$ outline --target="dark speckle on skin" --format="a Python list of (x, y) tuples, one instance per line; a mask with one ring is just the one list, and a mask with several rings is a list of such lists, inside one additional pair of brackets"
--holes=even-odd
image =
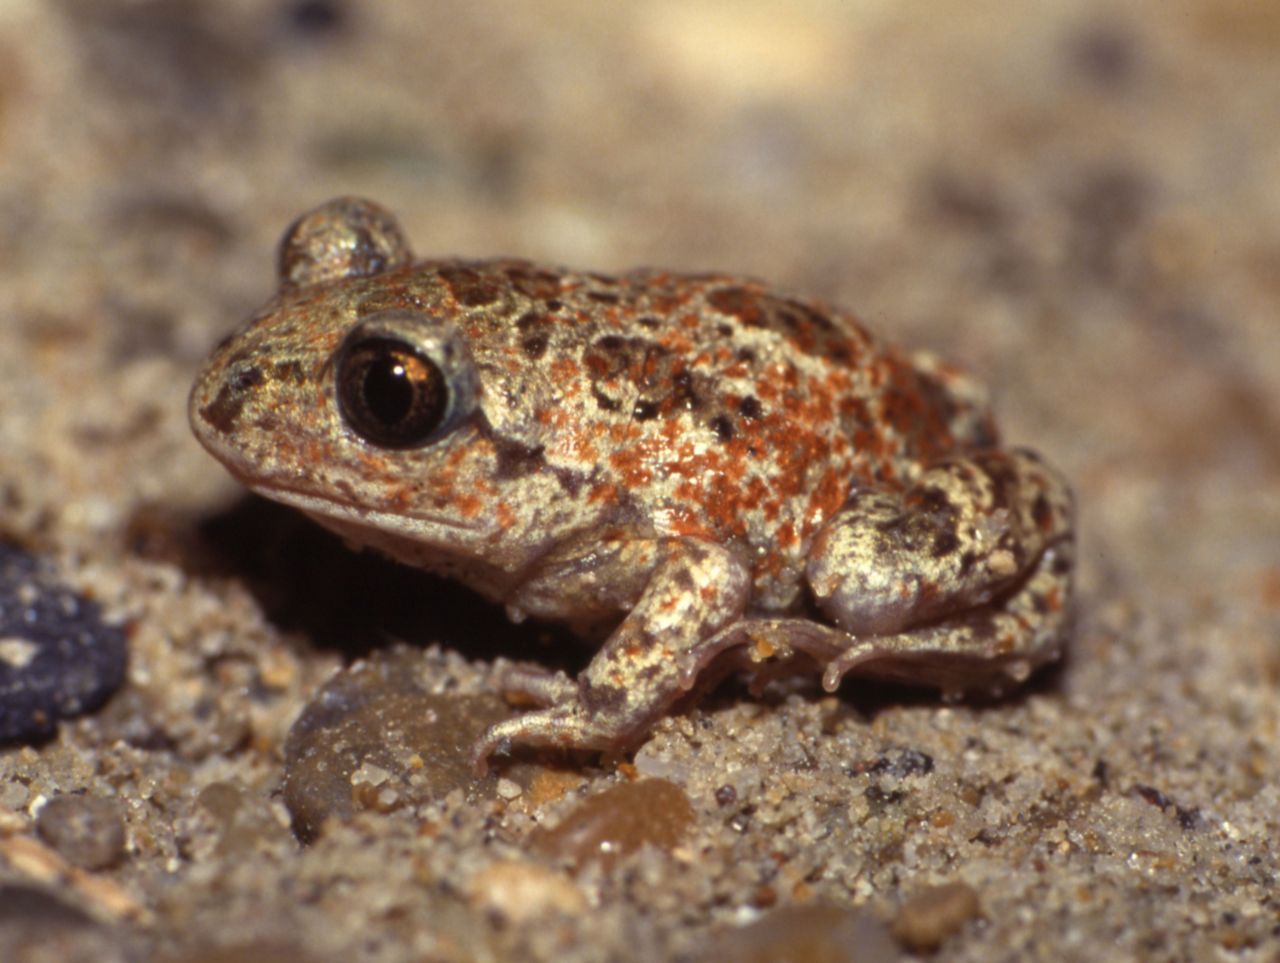
[(1036, 499), (1032, 507), (1033, 518), (1036, 524), (1043, 529), (1047, 529), (1050, 525), (1052, 521), (1053, 513), (1047, 498), (1041, 493)]
[(953, 507), (945, 491), (936, 487), (926, 487), (919, 492), (918, 506), (921, 511), (930, 512), (951, 512)]
[(734, 428), (731, 420), (725, 415), (721, 414), (714, 417), (710, 422), (710, 426), (717, 436), (722, 441), (728, 441), (732, 439), (734, 435)]
[(494, 440), (497, 457), (496, 471), (499, 478), (513, 479), (539, 472), (547, 466), (541, 447), (530, 447), (508, 440), (502, 440), (495, 436)]
[(687, 410), (696, 411), (702, 406), (703, 398), (696, 389), (693, 376), (689, 371), (683, 370), (676, 373), (672, 378), (672, 385), (673, 389), (672, 396), (674, 402), (679, 405), (683, 405)]
[(596, 343), (600, 349), (607, 352), (614, 353), (621, 351), (627, 346), (627, 342), (621, 336), (612, 334), (601, 337)]
[(484, 277), (481, 273), (471, 268), (451, 266), (443, 266), (437, 270), (439, 275), (460, 305), (467, 307), (481, 307), (494, 303), (500, 297), (501, 288), (494, 279)]
[(626, 703), (627, 693), (625, 689), (619, 686), (603, 685), (591, 685), (584, 678), (579, 685), (579, 698), (584, 709), (591, 713), (607, 712), (618, 709)]
[(743, 287), (722, 287), (706, 294), (707, 302), (718, 310), (735, 317), (746, 327), (760, 327), (764, 325), (763, 314), (758, 297)]
[(620, 410), (621, 406), (619, 401), (604, 394), (598, 388), (592, 387), (592, 394), (596, 402), (600, 409), (611, 412)]
[(513, 288), (528, 298), (535, 300), (545, 300), (554, 298), (561, 292), (560, 277), (557, 273), (540, 270), (529, 263), (521, 266), (508, 268), (505, 273)]
[(544, 333), (536, 333), (527, 335), (521, 339), (520, 344), (522, 350), (527, 357), (532, 360), (538, 360), (544, 355), (549, 341), (548, 335)]
[(271, 366), (271, 372), (273, 379), (299, 385), (303, 384), (308, 376), (305, 367), (299, 362), (290, 360), (278, 362)]
[(686, 570), (679, 570), (674, 574), (673, 579), (674, 583), (679, 587), (689, 592), (695, 591), (696, 585), (691, 574)]
[(952, 530), (943, 530), (937, 534), (933, 542), (932, 553), (933, 557), (940, 558), (950, 555), (958, 548), (960, 543), (957, 535)]

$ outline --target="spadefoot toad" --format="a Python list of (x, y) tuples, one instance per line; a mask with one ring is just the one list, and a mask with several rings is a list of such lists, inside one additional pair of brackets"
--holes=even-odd
[(927, 355), (906, 353), (880, 340), (849, 314), (737, 276), (647, 270), (615, 276), (550, 268), (519, 260), (414, 260), (396, 220), (369, 201), (342, 197), (294, 222), (280, 245), (278, 295), (245, 327), (219, 345), (199, 375), (190, 398), (190, 423), (202, 444), (251, 490), (302, 510), (349, 541), (455, 579), (507, 607), (510, 615), (563, 621), (601, 648), (576, 680), (529, 666), (506, 665), (499, 684), (541, 707), (490, 728), (475, 748), (476, 765), (514, 744), (600, 749), (633, 745), (699, 677), (745, 667), (764, 677), (800, 662), (821, 666), (828, 691), (849, 671), (955, 691), (1021, 681), (1063, 645), (1072, 588), (1073, 508), (1068, 484), (1034, 452), (1000, 446), (982, 391), (958, 370)]

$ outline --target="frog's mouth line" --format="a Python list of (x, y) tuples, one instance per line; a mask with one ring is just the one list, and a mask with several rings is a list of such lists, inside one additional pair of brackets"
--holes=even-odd
[(357, 524), (384, 531), (403, 533), (408, 526), (428, 525), (454, 532), (485, 533), (489, 529), (482, 520), (466, 521), (438, 514), (404, 511), (386, 511), (361, 506), (334, 498), (312, 494), (288, 487), (266, 484), (259, 480), (253, 482), (237, 476), (236, 480), (258, 495), (299, 510), (310, 516), (322, 519)]

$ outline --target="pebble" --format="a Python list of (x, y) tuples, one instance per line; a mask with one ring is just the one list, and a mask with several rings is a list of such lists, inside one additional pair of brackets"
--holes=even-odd
[(284, 802), (291, 815), (296, 836), (305, 841), (316, 839), (328, 819), (344, 820), (368, 810), (385, 813), (439, 799), (459, 788), (470, 798), (493, 797), (498, 779), (493, 775), (478, 777), (471, 768), (471, 749), (487, 727), (513, 713), (497, 695), (433, 694), (416, 681), (422, 653), (405, 647), (380, 652), (337, 674), (317, 693), (290, 730), (285, 749)]
[(478, 910), (496, 913), (509, 921), (519, 924), (537, 920), (542, 921), (550, 914), (576, 916), (588, 911), (587, 900), (574, 884), (558, 873), (536, 864), (513, 861), (502, 861), (486, 867), (475, 874), (465, 890), (471, 905)]
[(566, 859), (578, 868), (596, 860), (607, 870), (622, 857), (639, 850), (642, 846), (651, 845), (668, 852), (676, 846), (687, 832), (694, 819), (694, 810), (684, 790), (672, 782), (662, 779), (643, 779), (615, 786), (585, 799), (552, 829), (541, 829), (533, 836), (532, 846), (554, 859)]
[(118, 865), (125, 856), (126, 834), (120, 802), (110, 798), (76, 795), (61, 795), (48, 800), (40, 810), (36, 820), (36, 827), (40, 837), (70, 863), (88, 871), (98, 871)]
[(953, 882), (924, 889), (913, 896), (900, 908), (892, 924), (893, 935), (903, 945), (913, 951), (931, 951), (937, 949), (946, 939), (960, 930), (966, 923), (981, 914), (977, 892), (965, 882)]
[(99, 606), (57, 582), (48, 563), (13, 546), (0, 544), (0, 744), (35, 741), (52, 734), (59, 719), (76, 716), (97, 708), (121, 685), (125, 675), (126, 641), (122, 628), (103, 622)]
[(866, 912), (829, 905), (785, 905), (746, 926), (719, 934), (701, 957), (709, 963), (893, 963), (903, 958), (901, 950), (897, 947), (884, 924)]
[(219, 780), (203, 787), (177, 819), (175, 825), (179, 851), (184, 858), (196, 862), (219, 858), (233, 861), (272, 852), (293, 851), (295, 846), (286, 822), (282, 821), (275, 802), (264, 794), (248, 790), (236, 780)]
[(142, 958), (137, 947), (129, 947), (118, 932), (103, 926), (82, 910), (39, 887), (9, 883), (0, 886), (0, 959), (10, 963), (43, 963), (50, 960), (59, 963), (121, 963)]

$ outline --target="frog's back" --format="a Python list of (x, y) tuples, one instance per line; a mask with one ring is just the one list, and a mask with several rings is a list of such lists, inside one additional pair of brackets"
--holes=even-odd
[(582, 480), (579, 496), (653, 526), (655, 534), (701, 535), (719, 542), (739, 542), (757, 558), (757, 591), (771, 580), (792, 583), (814, 532), (841, 506), (852, 484), (905, 482), (925, 463), (989, 430), (984, 411), (951, 385), (960, 376), (939, 367), (930, 368), (882, 343), (852, 317), (816, 303), (780, 295), (759, 282), (723, 275), (682, 275), (647, 270), (616, 277), (544, 268), (522, 261), (420, 262), (408, 271), (404, 290), (383, 276), (375, 309), (401, 305), (448, 312), (464, 332), (491, 397), (485, 407), (502, 432), (537, 450), (552, 469)]

